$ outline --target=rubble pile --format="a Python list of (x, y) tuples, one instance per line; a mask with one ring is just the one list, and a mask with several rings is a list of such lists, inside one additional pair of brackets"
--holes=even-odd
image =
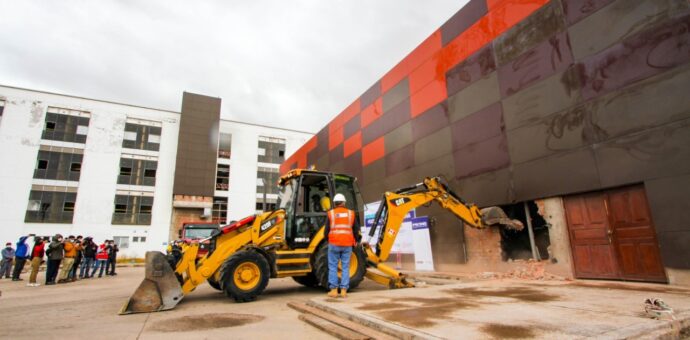
[(484, 272), (476, 274), (476, 278), (483, 279), (514, 279), (537, 280), (543, 280), (547, 281), (551, 280), (560, 281), (565, 280), (565, 278), (557, 275), (551, 274), (545, 271), (545, 261), (536, 261), (531, 259), (529, 260), (516, 260), (512, 263), (520, 264), (515, 268), (507, 272)]

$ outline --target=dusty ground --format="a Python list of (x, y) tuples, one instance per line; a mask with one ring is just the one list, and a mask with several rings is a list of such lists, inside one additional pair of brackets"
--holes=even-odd
[[(299, 320), (298, 313), (285, 305), (289, 301), (303, 301), (324, 294), (320, 291), (300, 286), (291, 279), (272, 279), (261, 298), (255, 302), (239, 304), (205, 284), (185, 298), (174, 310), (159, 313), (118, 316), (117, 312), (138, 285), (144, 274), (143, 268), (118, 268), (118, 276), (85, 280), (74, 283), (53, 286), (27, 287), (28, 275), (23, 275), (26, 281), (18, 282), (0, 279), (0, 339), (50, 339), (54, 338), (87, 339), (202, 339), (231, 338), (236, 339), (283, 338), (290, 335), (305, 339), (333, 339), (329, 336)], [(382, 289), (370, 282), (362, 284), (366, 290)], [(44, 277), (42, 272), (39, 276), (39, 282), (44, 282)]]
[(657, 327), (665, 325), (663, 321), (653, 320), (644, 315), (643, 300), (649, 297), (659, 297), (676, 309), (676, 316), (688, 318), (690, 314), (690, 289), (663, 285), (622, 283), (601, 281), (535, 281), (508, 279), (499, 279), (429, 286), (402, 290), (361, 292), (336, 303), (320, 296), (312, 299), (313, 303), (324, 308), (355, 316), (366, 322), (395, 326), (421, 337), (434, 338), (455, 338), (459, 335), (469, 339), (542, 338), (546, 339), (623, 338), (647, 334)]
[(661, 297), (681, 314), (687, 316), (690, 312), (690, 289), (661, 285), (602, 282), (533, 281), (509, 279), (471, 280), (428, 279), (426, 284), (414, 289), (386, 290), (366, 279), (360, 289), (350, 294), (348, 300), (327, 298), (321, 291), (303, 287), (288, 279), (272, 279), (265, 293), (255, 302), (238, 304), (205, 284), (189, 295), (173, 311), (119, 316), (117, 312), (143, 278), (143, 268), (120, 268), (118, 276), (53, 286), (26, 287), (26, 283), (0, 279), (0, 339), (50, 339), (54, 338), (87, 339), (211, 339), (222, 338), (245, 339), (272, 339), (290, 337), (302, 339), (332, 339), (328, 335), (299, 320), (298, 313), (285, 305), (290, 301), (305, 301), (368, 320), (413, 331), (424, 338), (588, 338), (593, 337), (621, 338), (662, 323), (643, 316), (642, 301), (648, 297)]

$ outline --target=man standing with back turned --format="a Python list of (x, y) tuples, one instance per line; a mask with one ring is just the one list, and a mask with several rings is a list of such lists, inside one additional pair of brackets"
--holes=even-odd
[[(329, 271), (328, 282), (329, 290), (328, 297), (338, 297), (338, 288), (340, 288), (340, 297), (346, 297), (347, 291), (349, 287), (349, 275), (350, 259), (352, 252), (352, 248), (360, 237), (359, 232), (359, 224), (354, 211), (350, 210), (345, 207), (346, 200), (343, 194), (337, 193), (333, 200), (336, 207), (327, 212), (328, 219), (325, 228), (325, 234), (328, 238), (328, 267)], [(339, 284), (337, 274), (339, 261), (343, 268)]]

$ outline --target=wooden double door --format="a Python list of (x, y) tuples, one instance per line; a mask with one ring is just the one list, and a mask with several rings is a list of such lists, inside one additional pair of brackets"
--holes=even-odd
[(568, 224), (573, 257), (575, 276), (579, 278), (626, 280), (656, 282), (668, 282), (660, 255), (656, 234), (643, 185), (636, 186), (591, 193), (569, 196), (564, 199), (565, 210)]

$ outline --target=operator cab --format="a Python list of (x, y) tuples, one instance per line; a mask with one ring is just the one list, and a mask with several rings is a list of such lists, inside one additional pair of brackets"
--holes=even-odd
[(331, 202), (336, 193), (341, 193), (347, 198), (346, 207), (356, 212), (356, 218), (361, 222), (363, 205), (360, 193), (353, 177), (346, 175), (323, 172), (302, 170), (298, 172), (291, 172), (281, 178), (281, 186), (278, 199), (278, 209), (285, 209), (286, 215), (285, 235), (287, 244), (290, 249), (307, 248), (313, 237), (325, 224), (327, 220), (327, 211), (331, 209)]

